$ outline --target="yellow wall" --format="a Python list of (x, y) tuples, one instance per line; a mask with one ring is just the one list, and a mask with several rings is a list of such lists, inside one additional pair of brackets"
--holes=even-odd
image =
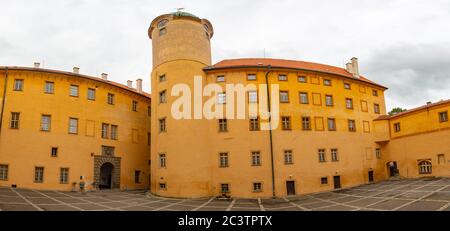
[[(89, 190), (93, 181), (94, 163), (94, 155), (101, 155), (101, 145), (115, 146), (115, 156), (121, 157), (120, 187), (124, 189), (147, 188), (149, 180), (149, 147), (147, 141), (147, 134), (150, 130), (150, 118), (147, 112), (147, 108), (150, 104), (150, 98), (114, 86), (110, 84), (71, 75), (56, 73), (50, 73), (38, 69), (31, 71), (9, 70), (6, 101), (3, 119), (3, 125), (0, 137), (0, 163), (9, 165), (9, 176), (7, 181), (0, 181), (0, 186), (10, 186), (14, 184), (22, 188), (72, 190), (72, 182), (79, 182), (82, 175)], [(101, 139), (101, 123), (106, 123), (118, 125), (118, 140)], [(41, 114), (51, 114), (51, 132), (40, 131)], [(44, 167), (44, 183), (34, 183), (34, 166)], [(12, 112), (20, 112), (20, 125), (19, 129), (8, 128)], [(78, 135), (68, 134), (69, 117), (78, 118)], [(59, 184), (59, 172), (62, 167), (69, 168), (69, 184)], [(53, 81), (55, 86), (54, 94), (44, 94), (44, 81)], [(12, 91), (14, 79), (24, 79), (24, 91)], [(79, 97), (69, 97), (69, 88), (71, 84), (79, 85)], [(96, 101), (87, 100), (87, 91), (88, 87), (96, 89)], [(141, 170), (141, 184), (134, 184), (134, 170)], [(107, 93), (115, 93), (115, 105), (107, 105)], [(132, 129), (138, 129), (138, 143), (132, 142)], [(87, 121), (94, 121), (94, 136), (90, 136), (91, 131), (87, 127)], [(51, 147), (58, 147), (58, 157), (51, 157)], [(6, 71), (1, 70), (0, 87), (3, 92), (3, 83)], [(132, 111), (132, 100), (138, 101), (138, 108), (137, 112)]]

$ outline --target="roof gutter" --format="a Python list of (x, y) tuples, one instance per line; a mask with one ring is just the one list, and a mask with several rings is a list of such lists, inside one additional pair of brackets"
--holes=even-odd
[(8, 80), (8, 67), (6, 67), (5, 71), (5, 75), (4, 86), (3, 93), (2, 104), (0, 114), (0, 138), (1, 136), (3, 120), (3, 117), (5, 105), (6, 99), (6, 92)]

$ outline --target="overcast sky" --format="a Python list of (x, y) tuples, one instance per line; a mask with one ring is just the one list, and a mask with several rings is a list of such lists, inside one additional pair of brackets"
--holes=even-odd
[(255, 0), (251, 1), (173, 0), (35, 0), (0, 0), (0, 66), (30, 66), (37, 60), (46, 68), (71, 71), (73, 66), (80, 66), (80, 73), (97, 76), (103, 72), (110, 73), (110, 79), (122, 83), (129, 79), (144, 78), (144, 90), (150, 91), (151, 53), (151, 44), (146, 32), (151, 20), (159, 15), (174, 11), (178, 7), (184, 7), (187, 11), (212, 22), (215, 32), (212, 42), (213, 63), (223, 59), (249, 57), (263, 57), (265, 48), (266, 57), (309, 61), (344, 67), (344, 63), (353, 56), (359, 58), (361, 73), (370, 79), (387, 87), (386, 100), (388, 109), (398, 106), (408, 108), (419, 106), (427, 102), (450, 98), (450, 0), (353, 0), (321, 0)]

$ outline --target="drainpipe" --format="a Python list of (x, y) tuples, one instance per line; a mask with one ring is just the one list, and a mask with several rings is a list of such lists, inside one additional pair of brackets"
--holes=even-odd
[(4, 110), (5, 106), (6, 96), (7, 83), (8, 77), (8, 67), (6, 67), (5, 71), (5, 75), (4, 86), (3, 93), (2, 106), (0, 114), (0, 137), (1, 135), (3, 119)]
[(269, 116), (269, 138), (270, 146), (271, 162), (272, 190), (272, 195), (275, 199), (276, 196), (275, 189), (275, 183), (274, 166), (274, 162), (273, 143), (273, 139), (271, 121), (271, 116), (272, 118), (271, 111), (271, 103), (270, 99), (268, 75), (272, 72), (271, 67), (272, 66), (268, 65), (268, 71), (266, 71), (265, 75), (265, 79), (267, 95), (267, 104)]

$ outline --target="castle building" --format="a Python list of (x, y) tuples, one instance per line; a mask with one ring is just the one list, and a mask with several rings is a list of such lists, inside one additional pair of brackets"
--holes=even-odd
[[(386, 113), (384, 93), (388, 88), (371, 81), (359, 73), (358, 58), (353, 58), (342, 68), (310, 62), (263, 58), (229, 59), (211, 64), (211, 40), (214, 34), (213, 26), (209, 21), (181, 11), (159, 16), (151, 22), (148, 33), (152, 43), (153, 67), (151, 78), (152, 98), (142, 91), (142, 83), (139, 79), (136, 90), (130, 83), (126, 86), (108, 81), (106, 74), (99, 78), (72, 73), (38, 68), (0, 67), (1, 111), (0, 126), (0, 186), (13, 186), (27, 188), (69, 190), (81, 182), (85, 182), (87, 189), (106, 188), (134, 189), (147, 188), (156, 195), (168, 197), (196, 198), (222, 195), (250, 198), (296, 195), (340, 189), (397, 177), (449, 176), (449, 132), (448, 111), (450, 101), (443, 101), (390, 116)], [(246, 112), (255, 107), (267, 106), (267, 114), (246, 114), (244, 118), (229, 117), (228, 113), (217, 118), (204, 118), (205, 107), (213, 100), (215, 108), (224, 107), (226, 112), (240, 110), (232, 96), (239, 93), (226, 87), (231, 84), (245, 86), (251, 85), (267, 87), (244, 90)], [(174, 107), (182, 97), (186, 97), (189, 105), (196, 105), (187, 112), (189, 119), (174, 117)], [(206, 93), (211, 85), (222, 91), (214, 95)], [(276, 114), (271, 106), (274, 101), (280, 107)], [(187, 88), (195, 91), (181, 93), (175, 89)], [(270, 124), (271, 129), (264, 129), (262, 124)], [(276, 85), (279, 91), (268, 88)], [(196, 108), (199, 101), (204, 108)]]

